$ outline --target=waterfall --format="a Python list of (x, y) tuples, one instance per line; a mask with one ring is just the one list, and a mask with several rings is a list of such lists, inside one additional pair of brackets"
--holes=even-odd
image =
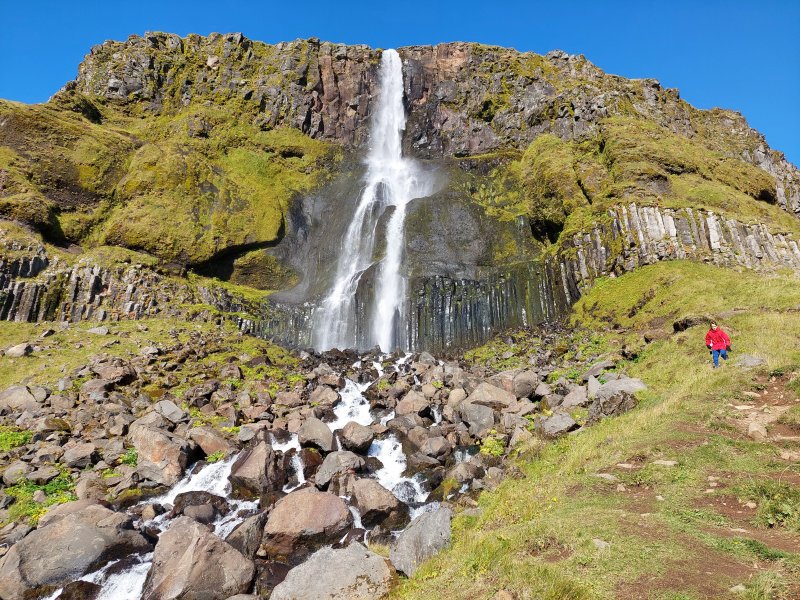
[[(386, 351), (408, 344), (404, 326), (406, 321), (406, 281), (401, 272), (406, 205), (412, 199), (429, 195), (433, 189), (433, 178), (419, 167), (416, 162), (402, 156), (402, 137), (405, 126), (402, 63), (396, 50), (385, 50), (382, 55), (380, 69), (380, 92), (372, 119), (363, 190), (341, 244), (333, 284), (314, 315), (313, 345), (319, 349), (358, 347), (362, 349), (378, 345)], [(360, 303), (368, 302), (369, 306), (360, 306), (355, 296), (362, 276), (375, 264), (374, 298), (360, 299)], [(382, 259), (376, 264), (374, 256), (381, 218), (391, 206), (392, 211), (385, 226), (385, 248)], [(366, 327), (359, 325), (358, 312), (366, 310), (370, 318)]]

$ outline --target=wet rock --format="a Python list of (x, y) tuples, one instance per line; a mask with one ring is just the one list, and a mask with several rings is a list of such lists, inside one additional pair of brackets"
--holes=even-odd
[(375, 480), (369, 479), (357, 479), (352, 485), (352, 492), (353, 502), (360, 512), (362, 522), (367, 528), (381, 523), (385, 527), (392, 530), (400, 529), (409, 522), (409, 513), (408, 506), (401, 502), (388, 490)]
[(0, 394), (0, 412), (7, 414), (13, 414), (17, 415), (27, 411), (37, 411), (41, 406), (30, 392), (26, 386), (13, 386), (8, 388)]
[(291, 568), (291, 566), (283, 562), (268, 560), (257, 560), (256, 563), (258, 573), (257, 574), (254, 586), (254, 591), (260, 599), (270, 598), (275, 587), (285, 580), (286, 576)]
[(130, 553), (146, 551), (150, 547), (146, 539), (132, 529), (132, 519), (127, 515), (114, 512), (102, 506), (94, 504), (74, 513), (65, 515), (30, 533), (11, 547), (6, 555), (0, 559), (0, 596), (5, 600), (24, 600), (32, 596), (32, 592), (44, 586), (57, 586), (65, 584), (113, 559)]
[(340, 396), (336, 391), (325, 385), (319, 385), (310, 393), (309, 402), (312, 406), (320, 406), (333, 407), (339, 402)]
[(170, 435), (162, 430), (146, 427), (137, 427), (132, 430), (130, 440), (138, 454), (137, 471), (142, 477), (163, 485), (172, 486), (181, 478), (188, 461), (188, 443), (181, 438)]
[(551, 416), (540, 418), (536, 420), (536, 429), (546, 437), (556, 437), (577, 429), (579, 426), (575, 420), (569, 415), (565, 413), (556, 413)]
[(206, 527), (187, 517), (180, 517), (172, 523), (171, 527), (160, 536), (154, 552), (153, 565), (147, 577), (142, 596), (143, 600), (161, 600), (167, 598), (225, 598), (248, 591), (255, 574), (255, 565), (250, 559), (209, 531)]
[(344, 473), (351, 470), (356, 471), (360, 470), (365, 464), (364, 459), (350, 451), (337, 451), (327, 455), (315, 475), (315, 484), (318, 488), (323, 489), (327, 486), (335, 475)]
[[(175, 498), (171, 514), (173, 516), (185, 515), (204, 523), (208, 523), (214, 520), (218, 515), (225, 515), (229, 512), (230, 508), (226, 499), (206, 491), (192, 491), (179, 494)], [(200, 511), (192, 509), (203, 509)]]
[(261, 542), (265, 525), (269, 514), (265, 511), (251, 516), (247, 518), (234, 529), (225, 540), (244, 555), (250, 558), (254, 558)]
[(360, 453), (366, 452), (374, 439), (374, 433), (371, 428), (359, 424), (353, 421), (346, 424), (340, 433), (340, 437), (342, 445), (345, 449)]
[(488, 407), (497, 410), (507, 409), (516, 403), (516, 395), (499, 387), (483, 382), (477, 386), (473, 392), (468, 396), (465, 402)]
[(298, 432), (298, 438), (301, 446), (308, 446), (317, 448), (323, 452), (332, 452), (334, 440), (333, 434), (327, 424), (317, 418), (309, 417), (303, 423)]
[(13, 358), (20, 358), (28, 355), (32, 353), (33, 349), (32, 345), (28, 343), (22, 343), (7, 349), (4, 353), (6, 357)]
[(99, 595), (102, 589), (100, 585), (91, 582), (78, 580), (65, 585), (61, 593), (57, 596), (57, 600), (95, 600)]
[(232, 466), (231, 473), (229, 478), (232, 486), (232, 493), (235, 497), (252, 498), (257, 498), (266, 491), (275, 490), (280, 490), (283, 486), (286, 475), (285, 473), (283, 457), (265, 442), (259, 442), (257, 445), (241, 453)]
[(305, 488), (289, 494), (277, 502), (270, 514), (264, 530), (262, 549), (269, 557), (287, 557), (302, 548), (308, 550), (337, 541), (353, 523), (353, 516), (342, 499), (332, 494), (318, 491), (313, 488)]
[(370, 551), (359, 543), (352, 543), (344, 549), (324, 548), (314, 553), (307, 561), (291, 570), (284, 581), (276, 587), (270, 596), (271, 600), (299, 600), (304, 599), (325, 600), (336, 600), (346, 598), (350, 600), (376, 600), (387, 595), (394, 574), (386, 559)]
[(419, 565), (438, 553), (450, 543), (451, 535), (451, 523), (452, 513), (449, 508), (443, 507), (433, 511), (424, 513), (416, 518), (400, 535), (390, 550), (390, 560), (397, 570), (402, 572), (410, 577), (415, 573)]

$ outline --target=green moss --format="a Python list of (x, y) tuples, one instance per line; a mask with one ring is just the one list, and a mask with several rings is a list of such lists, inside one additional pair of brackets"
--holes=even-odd
[(137, 466), (138, 462), (138, 452), (135, 448), (131, 447), (126, 450), (124, 454), (120, 458), (118, 463), (131, 466)]
[(225, 452), (221, 450), (211, 454), (206, 457), (206, 462), (211, 463), (215, 463), (221, 461), (225, 456)]
[[(38, 485), (25, 479), (12, 486), (6, 487), (4, 491), (9, 496), (16, 500), (8, 509), (8, 522), (23, 520), (34, 526), (40, 517), (52, 506), (78, 499), (74, 494), (75, 482), (72, 476), (68, 472), (63, 472), (44, 485)], [(33, 500), (34, 492), (42, 490), (46, 496), (44, 502), (38, 503)]]

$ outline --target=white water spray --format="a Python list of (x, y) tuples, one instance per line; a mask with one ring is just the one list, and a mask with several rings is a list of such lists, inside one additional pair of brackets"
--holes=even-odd
[[(380, 93), (371, 126), (371, 143), (366, 160), (365, 186), (341, 245), (334, 283), (315, 314), (313, 341), (317, 349), (378, 346), (387, 351), (398, 345), (407, 345), (400, 327), (405, 320), (406, 280), (401, 274), (406, 206), (411, 199), (430, 195), (433, 190), (433, 178), (418, 167), (416, 162), (402, 156), (402, 135), (405, 128), (405, 113), (403, 103), (403, 79), (401, 59), (395, 50), (386, 50), (382, 54), (380, 72)], [(355, 296), (362, 275), (372, 265), (378, 221), (388, 207), (395, 207), (386, 227), (384, 256), (377, 268), (374, 305), (369, 310), (370, 320), (369, 331), (358, 332)]]

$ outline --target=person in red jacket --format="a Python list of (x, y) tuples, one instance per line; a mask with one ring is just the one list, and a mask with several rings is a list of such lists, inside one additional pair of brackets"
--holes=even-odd
[(720, 355), (726, 361), (728, 357), (727, 352), (730, 348), (731, 341), (729, 336), (719, 327), (716, 322), (711, 322), (709, 330), (706, 335), (705, 340), (707, 346), (711, 352), (713, 359), (713, 368), (718, 368)]

